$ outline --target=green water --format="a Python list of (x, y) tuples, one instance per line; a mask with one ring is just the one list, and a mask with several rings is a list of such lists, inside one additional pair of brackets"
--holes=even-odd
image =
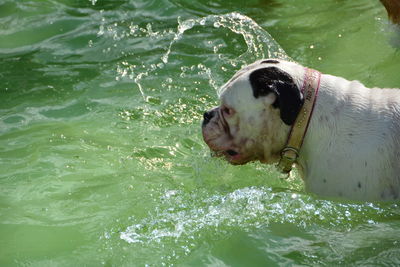
[(333, 266), (341, 265), (364, 266), (400, 265), (400, 207), (394, 203), (351, 203), (328, 200), (304, 193), (300, 179), (281, 180), (273, 168), (257, 164), (236, 167), (210, 157), (200, 133), (201, 113), (216, 104), (218, 87), (243, 65), (264, 57), (288, 57), (323, 72), (359, 80), (369, 86), (399, 87), (400, 33), (388, 23), (385, 11), (378, 1), (292, 0), (211, 1), (207, 0), (96, 1), (60, 0), (34, 1), (0, 0), (0, 266)]

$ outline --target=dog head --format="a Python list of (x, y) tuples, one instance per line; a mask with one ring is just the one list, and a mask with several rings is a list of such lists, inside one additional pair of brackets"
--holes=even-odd
[(250, 161), (258, 160), (265, 163), (273, 163), (279, 161), (280, 153), (286, 142), (290, 129), (296, 118), (303, 103), (303, 97), (300, 91), (305, 71), (304, 67), (295, 63), (276, 59), (267, 59), (258, 61), (240, 70), (222, 87), (220, 97), (220, 106), (204, 113), (204, 119), (202, 125), (202, 131), (204, 140), (216, 156), (224, 156), (231, 164), (244, 164)]

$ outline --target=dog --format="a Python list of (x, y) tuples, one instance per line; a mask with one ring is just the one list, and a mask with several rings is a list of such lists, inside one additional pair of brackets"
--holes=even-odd
[(304, 182), (306, 191), (325, 197), (342, 198), (351, 200), (370, 201), (392, 201), (400, 198), (400, 90), (394, 89), (367, 88), (358, 81), (349, 81), (343, 78), (322, 73), (304, 67), (297, 63), (278, 59), (265, 59), (256, 62), (239, 70), (220, 90), (220, 105), (204, 113), (202, 125), (202, 132), (204, 140), (215, 156), (223, 157), (232, 164), (239, 165), (258, 160), (263, 163), (283, 165), (282, 171), (286, 173), (290, 172), (292, 165), (298, 168), (299, 174)]

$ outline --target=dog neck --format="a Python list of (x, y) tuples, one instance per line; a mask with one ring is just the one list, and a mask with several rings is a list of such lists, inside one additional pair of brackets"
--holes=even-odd
[(285, 147), (281, 153), (281, 158), (278, 164), (278, 169), (283, 173), (288, 174), (292, 169), (294, 163), (296, 163), (299, 153), (301, 147), (303, 143), (313, 111), (317, 96), (320, 84), (321, 73), (317, 71), (312, 69), (306, 68), (305, 76), (301, 90), (304, 98), (304, 102), (296, 119), (290, 131), (288, 139)]

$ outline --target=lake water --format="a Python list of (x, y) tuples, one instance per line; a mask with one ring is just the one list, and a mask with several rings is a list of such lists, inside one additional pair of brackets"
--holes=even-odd
[(378, 1), (296, 0), (251, 0), (247, 1), (201, 0), (62, 0), (28, 1), (0, 0), (0, 266), (336, 266), (400, 266), (400, 209), (397, 203), (342, 202), (324, 199), (304, 192), (300, 178), (281, 180), (274, 168), (256, 163), (237, 167), (211, 157), (201, 137), (200, 126), (203, 112), (217, 104), (217, 89), (241, 66), (265, 57), (289, 58), (323, 72), (359, 80), (369, 86), (400, 87), (400, 32), (388, 23), (385, 10)]

